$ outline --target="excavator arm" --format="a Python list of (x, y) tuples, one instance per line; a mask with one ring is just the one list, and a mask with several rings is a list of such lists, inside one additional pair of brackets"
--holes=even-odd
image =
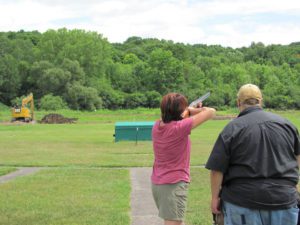
[(33, 95), (31, 92), (26, 98), (22, 99), (22, 107), (26, 107), (27, 104), (30, 103), (30, 108), (31, 112), (32, 120), (34, 120), (34, 104)]
[(29, 102), (33, 101), (33, 95), (31, 92), (27, 97), (22, 99), (22, 107), (25, 107)]

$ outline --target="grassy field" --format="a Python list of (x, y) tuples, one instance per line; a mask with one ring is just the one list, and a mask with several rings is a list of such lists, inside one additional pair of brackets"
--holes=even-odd
[[(0, 159), (0, 165), (21, 166), (74, 166), (97, 167), (121, 167), (144, 166), (151, 166), (153, 161), (152, 146), (151, 141), (139, 142), (136, 146), (135, 142), (120, 142), (114, 143), (114, 125), (116, 121), (153, 121), (159, 118), (159, 111), (155, 110), (137, 109), (138, 110), (111, 111), (91, 112), (61, 111), (57, 112), (67, 117), (80, 118), (76, 124), (63, 124), (53, 125), (43, 124), (13, 125), (6, 123), (0, 127), (1, 136)], [(210, 121), (192, 132), (192, 157), (191, 161), (192, 165), (203, 165), (206, 161), (212, 144), (221, 130), (228, 122), (228, 120), (223, 121)], [(41, 118), (47, 112), (38, 112), (37, 117)], [(2, 115), (3, 122), (10, 119)]]
[[(67, 117), (78, 118), (77, 124), (64, 124), (56, 125), (42, 124), (12, 125), (8, 123), (10, 116), (8, 110), (0, 111), (0, 131), (1, 135), (0, 156), (0, 175), (13, 171), (15, 167), (28, 166), (35, 166), (46, 167), (41, 171), (32, 175), (18, 178), (13, 181), (0, 185), (0, 224), (24, 224), (28, 225), (41, 224), (103, 224), (130, 225), (130, 208), (129, 204), (130, 184), (127, 167), (151, 166), (153, 161), (152, 145), (151, 141), (141, 142), (122, 142), (114, 143), (113, 135), (115, 121), (153, 121), (159, 118), (159, 110), (136, 109), (113, 111), (104, 110), (93, 112), (70, 111), (66, 110), (55, 112)], [(209, 202), (210, 196), (208, 171), (200, 168), (192, 168), (192, 183), (190, 187), (187, 220), (189, 225), (211, 224), (211, 215), (209, 209)], [(191, 164), (195, 166), (204, 164), (219, 133), (230, 120), (211, 120), (193, 131), (191, 136), (192, 144)], [(278, 113), (289, 119), (300, 129), (300, 111), (283, 111)], [(37, 112), (36, 115), (37, 121), (50, 112)], [(229, 110), (225, 112), (217, 112), (221, 115), (234, 114), (237, 110)]]
[(186, 225), (201, 225), (212, 224), (212, 218), (210, 208), (210, 178), (209, 171), (205, 169), (201, 168), (191, 168), (191, 182), (189, 190), (188, 199), (188, 203), (186, 219)]
[(130, 219), (129, 214), (130, 207), (129, 202), (130, 193), (129, 178), (129, 174), (127, 170), (119, 170), (79, 169), (45, 169), (33, 175), (18, 178), (12, 182), (5, 183), (0, 186), (0, 225), (36, 225), (40, 224), (47, 225), (86, 225), (91, 224), (106, 225), (111, 224), (122, 225), (129, 224)]
[[(1, 137), (0, 158), (0, 165), (11, 166), (60, 166), (111, 167), (151, 166), (153, 161), (152, 146), (151, 141), (139, 142), (136, 146), (135, 142), (113, 142), (114, 123), (100, 123), (98, 124), (80, 124), (58, 125), (44, 125), (40, 124), (15, 126), (0, 126)], [(200, 165), (205, 163), (212, 144), (216, 138), (217, 134), (228, 121), (211, 121), (194, 131), (191, 136), (192, 142), (192, 165)]]

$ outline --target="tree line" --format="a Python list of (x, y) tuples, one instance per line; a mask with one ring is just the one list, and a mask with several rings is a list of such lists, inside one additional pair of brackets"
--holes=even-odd
[(60, 30), (49, 30), (43, 33), (36, 31), (0, 32), (0, 102), (9, 106), (17, 102), (29, 93), (33, 92), (37, 108), (52, 109), (67, 108), (85, 110), (93, 110), (103, 108), (113, 109), (143, 107), (158, 107), (162, 96), (169, 92), (179, 92), (185, 95), (191, 101), (209, 91), (212, 93), (205, 103), (218, 108), (235, 107), (236, 92), (241, 85), (250, 82), (258, 85), (263, 90), (265, 107), (283, 109), (291, 108), (300, 109), (300, 42), (283, 45), (270, 45), (266, 46), (262, 43), (252, 43), (249, 47), (237, 48), (224, 47), (216, 45), (174, 43), (173, 41), (135, 37), (131, 37), (122, 43), (111, 43), (99, 33), (80, 30), (58, 29)]

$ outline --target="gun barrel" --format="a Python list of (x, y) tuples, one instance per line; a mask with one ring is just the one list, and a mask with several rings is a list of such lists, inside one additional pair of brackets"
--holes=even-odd
[(196, 106), (201, 102), (202, 102), (210, 96), (210, 92), (208, 92), (202, 96), (191, 103), (190, 103), (189, 107), (193, 107)]

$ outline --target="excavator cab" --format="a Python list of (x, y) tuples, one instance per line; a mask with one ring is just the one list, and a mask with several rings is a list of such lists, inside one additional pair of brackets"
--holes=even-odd
[[(29, 122), (33, 121), (34, 119), (34, 106), (33, 95), (31, 92), (26, 98), (22, 99), (22, 104), (21, 106), (15, 105), (12, 109), (12, 122), (16, 121)], [(28, 104), (30, 104), (30, 108), (28, 108)]]

